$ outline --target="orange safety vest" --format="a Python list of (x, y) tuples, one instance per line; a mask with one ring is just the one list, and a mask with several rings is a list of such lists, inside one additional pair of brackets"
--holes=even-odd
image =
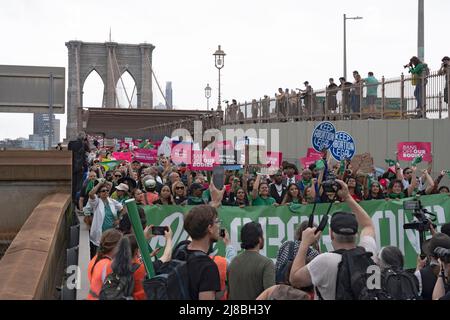
[(99, 296), (103, 285), (104, 279), (112, 272), (111, 265), (111, 259), (108, 257), (106, 257), (97, 262), (92, 272), (93, 265), (97, 257), (96, 255), (90, 262), (88, 268), (88, 278), (90, 285), (89, 293), (86, 300), (99, 300)]
[(216, 300), (226, 300), (228, 299), (228, 295), (226, 282), (227, 272), (227, 262), (226, 258), (219, 256), (214, 256), (213, 260), (216, 264), (219, 270), (220, 282), (221, 288), (220, 286), (221, 291), (216, 293)]

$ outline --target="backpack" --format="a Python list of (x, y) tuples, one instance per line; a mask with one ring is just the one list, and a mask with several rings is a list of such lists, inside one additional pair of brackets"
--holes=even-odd
[(295, 257), (294, 254), (294, 250), (295, 244), (293, 241), (289, 241), (287, 246), (288, 248), (288, 255), (287, 260), (283, 261), (278, 268), (276, 272), (276, 284), (285, 284), (285, 280), (288, 269), (292, 267), (292, 263)]
[(158, 270), (158, 274), (152, 278), (143, 280), (144, 290), (148, 300), (191, 300), (190, 291), (190, 279), (188, 265), (194, 259), (201, 257), (208, 257), (204, 252), (195, 251), (188, 255), (186, 261), (174, 259), (170, 261), (163, 263)]
[(134, 272), (141, 266), (138, 264), (133, 264), (132, 268), (131, 273), (127, 275), (121, 276), (114, 272), (110, 273), (106, 278), (101, 289), (99, 297), (100, 300), (133, 300), (134, 282)]
[[(393, 298), (381, 288), (382, 289), (369, 289), (367, 286), (367, 281), (371, 274), (367, 272), (369, 266), (375, 265), (375, 262), (371, 259), (372, 254), (361, 247), (348, 250), (338, 250), (333, 253), (341, 254), (342, 259), (338, 266), (335, 300), (390, 300)], [(320, 293), (317, 291), (319, 298), (321, 298)]]
[(418, 281), (414, 274), (404, 270), (398, 270), (390, 268), (382, 271), (381, 276), (381, 285), (384, 291), (391, 296), (393, 300), (420, 300), (419, 291), (419, 286)]

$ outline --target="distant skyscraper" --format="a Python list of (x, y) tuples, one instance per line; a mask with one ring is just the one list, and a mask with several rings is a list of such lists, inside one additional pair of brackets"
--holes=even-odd
[(168, 81), (170, 82), (166, 82), (166, 93), (165, 91), (166, 99), (166, 109), (173, 109), (173, 97), (172, 86), (172, 82)]
[[(50, 134), (50, 119), (48, 113), (34, 113), (34, 120), (33, 135), (38, 135), (42, 137), (48, 137)], [(60, 140), (60, 120), (55, 118), (55, 115), (53, 115), (53, 138), (52, 136), (53, 145), (56, 145)]]

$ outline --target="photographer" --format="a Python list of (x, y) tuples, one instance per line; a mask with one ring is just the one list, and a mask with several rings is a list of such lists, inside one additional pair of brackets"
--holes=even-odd
[(445, 75), (445, 81), (444, 96), (444, 100), (447, 104), (449, 102), (448, 97), (449, 99), (448, 84), (448, 80), (449, 82), (448, 75), (449, 71), (450, 71), (449, 67), (450, 61), (450, 57), (446, 56), (442, 58), (442, 63), (441, 67), (438, 72), (439, 75)]
[[(366, 212), (350, 195), (347, 185), (342, 180), (335, 180), (339, 184), (341, 190), (337, 191), (338, 195), (345, 201), (352, 212), (335, 212), (331, 218), (330, 227), (330, 235), (332, 242), (333, 248), (339, 252), (331, 252), (320, 254), (306, 266), (306, 258), (309, 247), (320, 238), (321, 232), (315, 234), (316, 228), (308, 228), (303, 232), (302, 239), (298, 252), (295, 258), (291, 269), (290, 282), (293, 286), (299, 288), (315, 285), (317, 294), (316, 299), (333, 300), (337, 298), (337, 287), (342, 288), (348, 283), (339, 282), (338, 277), (339, 265), (344, 254), (349, 255), (353, 253), (361, 252), (361, 255), (355, 256), (355, 259), (365, 256), (365, 251), (376, 255), (377, 247), (375, 239), (375, 230), (374, 225), (370, 217)], [(358, 227), (360, 228), (359, 247), (357, 245)]]
[(427, 64), (423, 63), (417, 56), (413, 56), (408, 64), (403, 66), (405, 68), (409, 68), (409, 71), (412, 75), (412, 85), (416, 86), (414, 93), (417, 102), (417, 106), (416, 111), (417, 111), (418, 117), (422, 117), (425, 107), (425, 99), (424, 94), (426, 90), (428, 67)]
[(442, 233), (442, 238), (437, 247), (433, 249), (433, 254), (437, 257), (440, 264), (440, 269), (439, 273), (433, 292), (432, 296), (433, 300), (450, 300), (450, 288), (449, 284), (450, 266), (450, 237)]
[(424, 242), (423, 247), (424, 254), (426, 255), (426, 259), (421, 260), (419, 255), (418, 262), (415, 274), (419, 282), (422, 300), (432, 300), (433, 291), (435, 287), (439, 274), (440, 270), (439, 258), (434, 252), (436, 248), (441, 247), (446, 248), (450, 248), (450, 237), (443, 233), (435, 233), (432, 238)]

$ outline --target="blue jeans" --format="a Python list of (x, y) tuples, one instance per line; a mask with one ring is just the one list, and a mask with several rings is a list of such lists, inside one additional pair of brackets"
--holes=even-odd
[(414, 95), (416, 99), (417, 103), (417, 107), (418, 109), (422, 109), (422, 84), (417, 84), (415, 88)]

